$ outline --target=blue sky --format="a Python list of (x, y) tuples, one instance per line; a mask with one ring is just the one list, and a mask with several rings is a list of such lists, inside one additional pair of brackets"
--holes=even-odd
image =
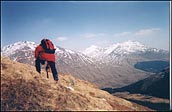
[(51, 2), (35, 2), (33, 1), (29, 2), (2, 2), (1, 19), (2, 26), (1, 33), (1, 39), (2, 37), (1, 45), (4, 46), (19, 41), (26, 41), (24, 40), (33, 41), (39, 43), (41, 39), (45, 37), (51, 39), (54, 43), (56, 45), (66, 48), (79, 51), (84, 49), (92, 45), (105, 46), (115, 43), (127, 41), (127, 40), (138, 41), (148, 46), (168, 50), (169, 48), (169, 2), (104, 2)]

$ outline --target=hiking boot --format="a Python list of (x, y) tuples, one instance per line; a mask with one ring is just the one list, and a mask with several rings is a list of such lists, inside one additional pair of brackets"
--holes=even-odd
[(60, 79), (57, 78), (53, 80), (57, 81)]
[(58, 84), (59, 83), (58, 79), (57, 82), (55, 79), (55, 84)]

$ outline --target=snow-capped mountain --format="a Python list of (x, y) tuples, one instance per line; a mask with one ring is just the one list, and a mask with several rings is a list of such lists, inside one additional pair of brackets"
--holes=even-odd
[(128, 58), (130, 56), (139, 57), (151, 58), (151, 57), (155, 59), (162, 58), (164, 58), (164, 54), (167, 59), (168, 51), (148, 47), (143, 44), (138, 42), (132, 41), (129, 40), (129, 41), (124, 42), (110, 45), (110, 46), (103, 48), (96, 46), (92, 46), (88, 48), (84, 51), (82, 52), (86, 55), (96, 59), (98, 61), (111, 62), (121, 62), (124, 58)]
[[(58, 70), (58, 72), (67, 74), (71, 74), (82, 79), (91, 81), (93, 82), (95, 77), (99, 78), (100, 77), (95, 74), (101, 74), (101, 73), (97, 66), (90, 57), (87, 56), (82, 53), (67, 49), (62, 48), (58, 46), (56, 46), (56, 53), (55, 51), (56, 59), (56, 63)], [(34, 51), (36, 47), (39, 44), (37, 44), (33, 42), (26, 41), (24, 42), (19, 42), (9, 45), (6, 46), (2, 48), (2, 53), (1, 51), (2, 56), (8, 57), (12, 60), (27, 64), (30, 64), (34, 66), (35, 64), (34, 59), (35, 61), (34, 55)]]
[(34, 65), (34, 51), (36, 47), (38, 44), (34, 42), (25, 41), (23, 42), (19, 41), (21, 42), (17, 42), (13, 44), (9, 45), (3, 47), (1, 52), (2, 56), (8, 57), (13, 60), (16, 61), (20, 62)]
[(7, 56), (9, 56), (16, 53), (18, 51), (23, 51), (28, 50), (26, 51), (30, 50), (28, 51), (34, 51), (35, 47), (39, 44), (37, 44), (34, 42), (25, 41), (23, 42), (19, 41), (21, 42), (17, 42), (13, 44), (9, 45), (6, 46), (2, 48), (2, 55)]
[[(17, 56), (21, 56), (21, 55), (28, 58), (30, 57), (30, 58), (34, 57), (34, 51), (36, 47), (37, 45), (38, 47), (38, 44), (34, 42), (25, 41), (23, 42), (17, 42), (13, 44), (9, 45), (6, 46), (2, 48), (2, 55), (5, 56), (10, 57), (11, 59), (19, 61), (19, 57)], [(84, 61), (88, 61), (90, 63), (93, 61), (88, 57), (84, 55), (81, 53), (67, 49), (62, 48), (57, 46), (55, 46), (56, 49), (57, 61), (61, 58), (65, 58), (75, 61), (79, 61), (77, 60), (84, 62)], [(73, 58), (75, 57), (80, 57), (78, 58)]]
[[(74, 51), (56, 46), (56, 65), (59, 73), (70, 74), (81, 79), (83, 79), (94, 83), (98, 86), (103, 88), (108, 87), (114, 87), (114, 88), (128, 85), (149, 76), (149, 73), (134, 68), (134, 64), (135, 64), (140, 61), (156, 60), (157, 59), (161, 60), (169, 58), (168, 57), (168, 53), (164, 52), (166, 51), (150, 48), (149, 48), (138, 42), (135, 42), (129, 41), (127, 42), (110, 45), (109, 47), (103, 48), (95, 46), (92, 46), (84, 51), (84, 53)], [(34, 42), (24, 41), (26, 42), (19, 42), (3, 47), (1, 52), (2, 56), (6, 56), (13, 60), (23, 63), (34, 65), (34, 52), (35, 48), (38, 44)]]

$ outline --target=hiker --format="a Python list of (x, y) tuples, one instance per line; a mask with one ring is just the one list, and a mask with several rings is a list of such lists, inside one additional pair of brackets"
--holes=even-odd
[(53, 76), (54, 80), (57, 81), (58, 81), (58, 73), (56, 69), (55, 62), (55, 54), (54, 54), (56, 49), (54, 47), (53, 43), (48, 39), (42, 39), (41, 42), (41, 44), (36, 47), (35, 52), (35, 56), (36, 60), (35, 61), (35, 65), (37, 72), (39, 72), (40, 74), (41, 70), (41, 66), (40, 64), (44, 65), (47, 60), (46, 72), (47, 70), (47, 79), (48, 77), (48, 68), (52, 68), (51, 69)]

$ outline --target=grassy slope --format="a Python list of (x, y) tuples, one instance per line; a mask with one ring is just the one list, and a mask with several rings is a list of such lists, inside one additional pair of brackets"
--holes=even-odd
[(117, 97), (113, 96), (106, 92), (98, 89), (95, 85), (85, 81), (75, 78), (70, 75), (60, 74), (59, 77), (60, 81), (56, 84), (51, 75), (49, 79), (46, 78), (46, 73), (42, 71), (41, 75), (36, 72), (34, 67), (29, 65), (23, 64), (16, 62), (14, 62), (6, 58), (1, 58), (1, 110), (57, 110), (151, 110), (147, 108)]

